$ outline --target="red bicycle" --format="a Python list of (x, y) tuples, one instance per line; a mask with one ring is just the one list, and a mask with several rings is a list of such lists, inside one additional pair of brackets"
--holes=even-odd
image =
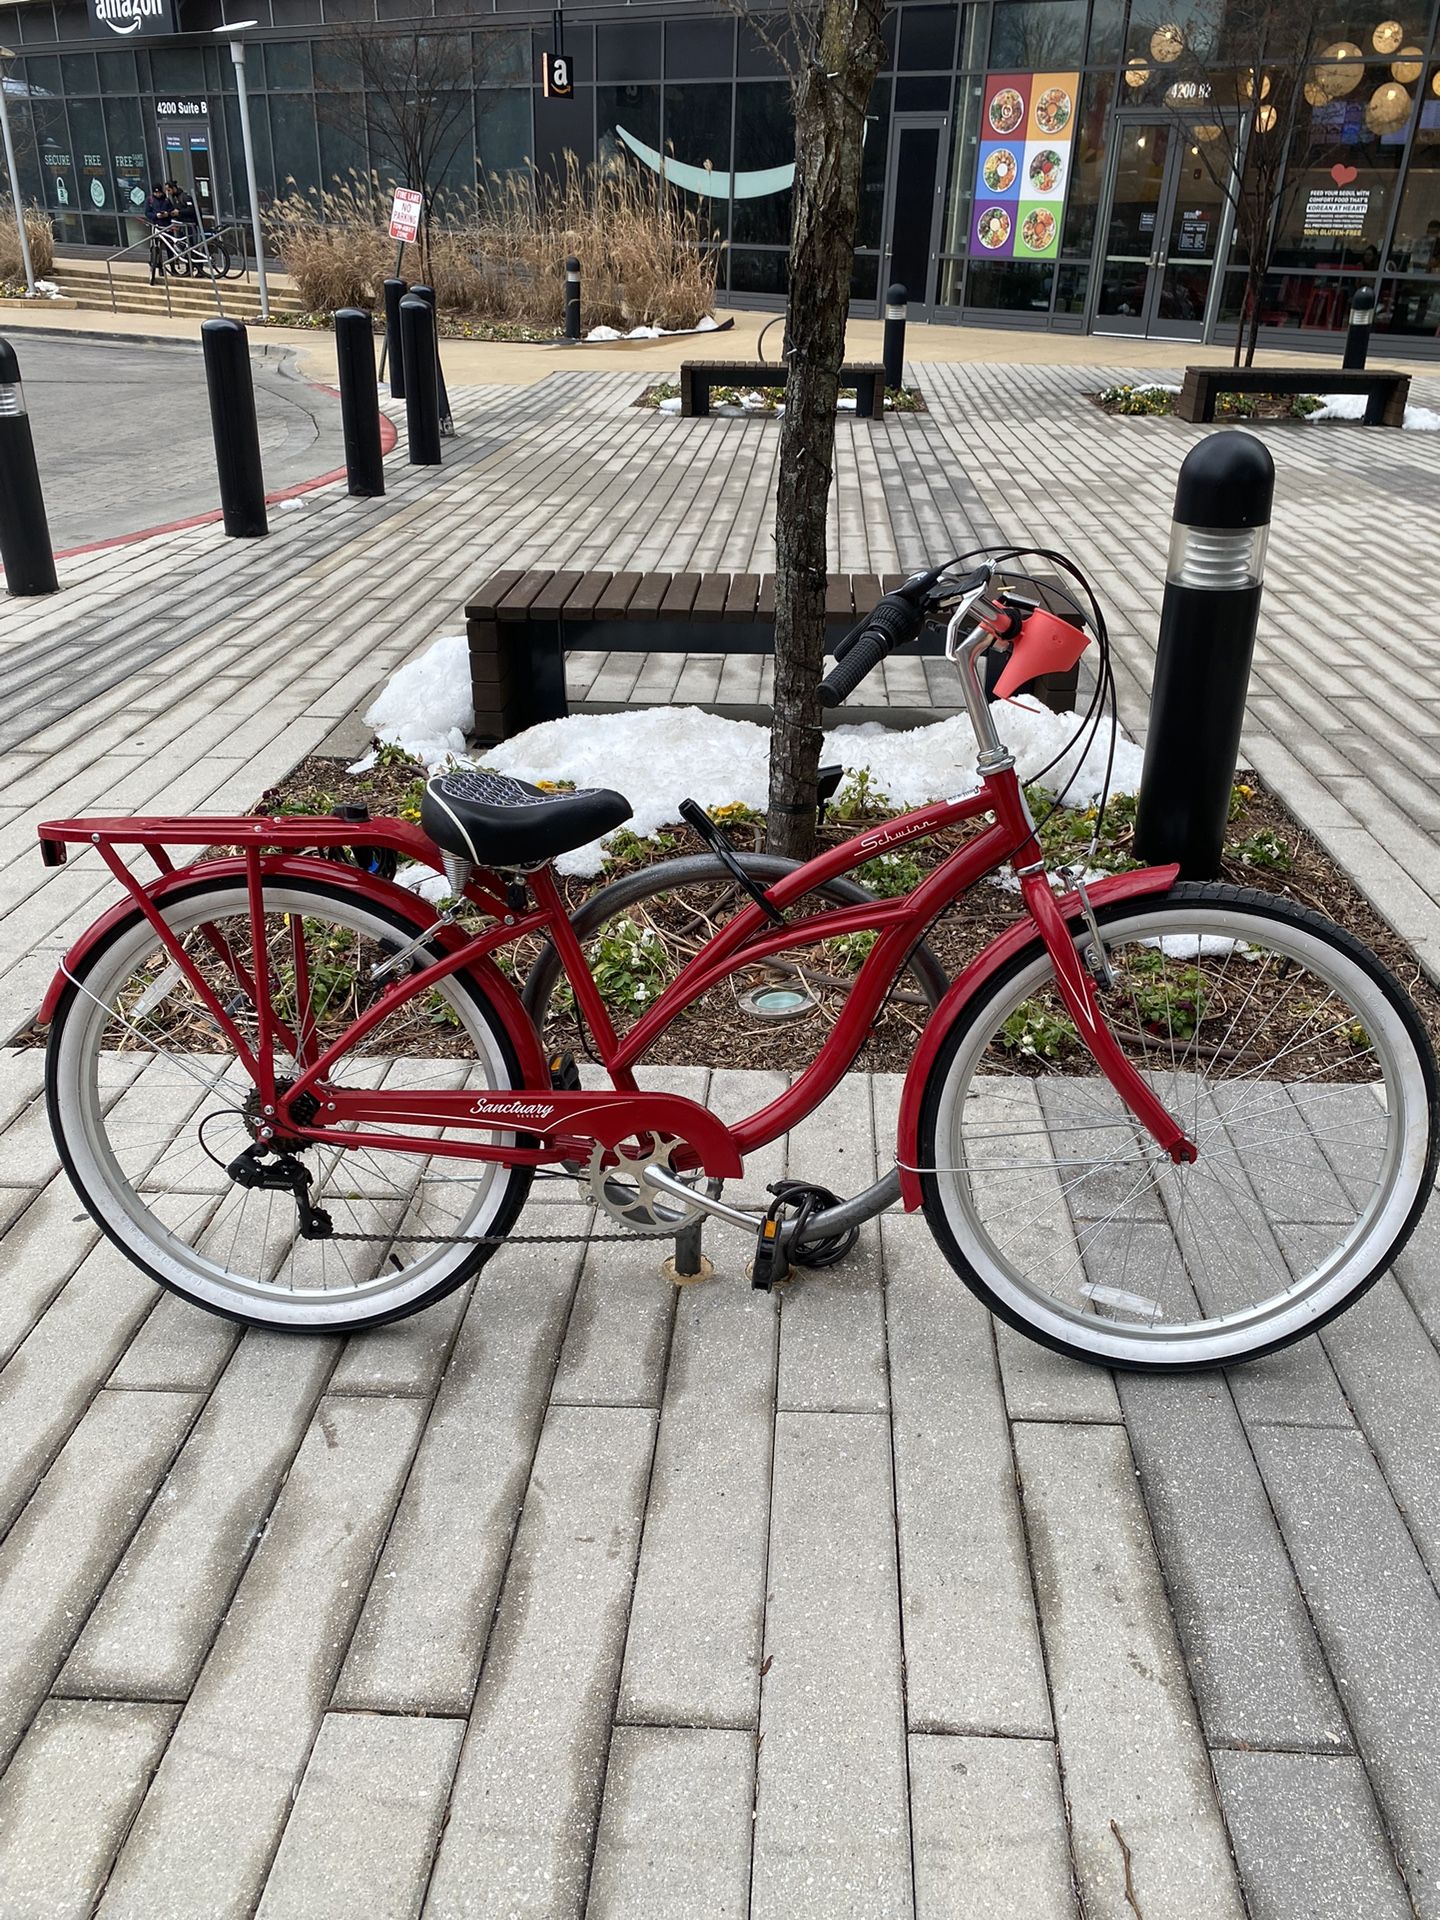
[[(710, 850), (618, 881), (569, 918), (550, 862), (624, 822), (629, 804), (610, 790), (552, 793), (483, 771), (447, 772), (428, 781), (419, 825), (363, 817), (88, 818), (41, 826), (46, 861), (94, 846), (126, 894), (68, 954), (48, 994), (48, 1099), (57, 1144), (78, 1193), (106, 1233), (157, 1280), (199, 1305), (253, 1324), (331, 1332), (370, 1327), (427, 1306), (469, 1278), (511, 1233), (535, 1178), (566, 1179), (623, 1231), (677, 1236), (714, 1217), (755, 1237), (755, 1281), (844, 1256), (862, 1222), (898, 1200), (922, 1210), (958, 1276), (999, 1316), (1050, 1347), (1106, 1365), (1170, 1369), (1223, 1364), (1280, 1347), (1325, 1323), (1368, 1287), (1413, 1230), (1433, 1183), (1437, 1147), (1435, 1062), (1415, 1009), (1373, 954), (1319, 916), (1252, 891), (1177, 883), (1173, 867), (1096, 880), (1046, 870), (1029, 806), (980, 685), (978, 656), (1008, 641), (1000, 697), (1098, 642), (1100, 672), (1081, 735), (1093, 739), (1114, 699), (1103, 618), (1092, 597), (1047, 610), (985, 565), (960, 575), (956, 564), (915, 576), (848, 639), (822, 693), (832, 705), (928, 619), (942, 619), (978, 745), (979, 790), (862, 831), (803, 865), (738, 853), (699, 807), (684, 809)], [(724, 1197), (748, 1155), (783, 1135), (834, 1091), (897, 989), (928, 1015), (905, 1080), (892, 1168), (851, 1199), (791, 1182), (757, 1208)], [(695, 1100), (636, 1079), (659, 1037), (713, 995), (741, 1022), (777, 981), (840, 1009), (805, 1070), (757, 1111), (728, 1121)], [(647, 963), (641, 900), (698, 903), (676, 976), (623, 1017), (600, 981), (602, 926), (624, 918), (634, 970)], [(979, 880), (1010, 867), (1023, 915), (948, 983), (923, 944), (931, 924)], [(969, 822), (971, 831), (899, 898), (876, 898), (847, 877), (857, 866)], [(571, 1055), (546, 1051), (546, 1021), (562, 1005), (579, 1026), (609, 1084), (584, 1088)], [(436, 911), (388, 877), (400, 856), (446, 874), (453, 898)], [(522, 996), (496, 959), (540, 942)], [(142, 880), (125, 854), (145, 849), (158, 873)], [(176, 849), (235, 848), (179, 867)], [(833, 956), (860, 951), (858, 969), (841, 979)]]

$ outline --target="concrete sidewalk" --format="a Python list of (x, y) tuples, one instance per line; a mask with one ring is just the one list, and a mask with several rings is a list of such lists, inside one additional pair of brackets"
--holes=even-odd
[[(0, 1079), (0, 1917), (45, 1916), (621, 1916), (1167, 1920), (1440, 1917), (1440, 1474), (1440, 1285), (1435, 1224), (1326, 1337), (1230, 1377), (1135, 1381), (1079, 1368), (992, 1327), (913, 1220), (887, 1219), (848, 1263), (767, 1300), (746, 1287), (743, 1241), (710, 1234), (719, 1279), (676, 1295), (647, 1247), (508, 1248), (448, 1304), (348, 1344), (244, 1333), (163, 1295), (100, 1240), (56, 1166), (34, 1051), (10, 1050)], [(383, 502), (322, 491), (253, 544), (202, 527), (66, 562), (56, 599), (6, 604), (0, 649), (11, 704), (0, 720), (0, 1012), (7, 1035), (29, 1015), (67, 943), (112, 894), (94, 859), (40, 869), (33, 828), (55, 813), (246, 808), (458, 610), (465, 588), (501, 564), (765, 565), (776, 434), (765, 422), (672, 422), (636, 410), (637, 370), (597, 375), (567, 365), (548, 382), (457, 392), (460, 434), (439, 471), (391, 466)], [(1416, 581), (1436, 570), (1436, 436), (1301, 427), (1268, 431), (1281, 482), (1248, 751), (1436, 965), (1439, 631)], [(837, 565), (890, 568), (1006, 534), (1058, 541), (1083, 559), (1113, 608), (1128, 717), (1141, 718), (1175, 470), (1198, 429), (1099, 416), (1088, 369), (934, 367), (929, 414), (883, 427), (843, 424), (833, 540)], [(785, 1172), (857, 1188), (893, 1153), (895, 1080), (852, 1075), (817, 1117), (746, 1170), (757, 1187)], [(751, 1077), (692, 1071), (681, 1090), (758, 1105)], [(579, 1230), (566, 1196), (527, 1215), (527, 1230)], [(1375, 528), (1404, 529), (1404, 571)]]

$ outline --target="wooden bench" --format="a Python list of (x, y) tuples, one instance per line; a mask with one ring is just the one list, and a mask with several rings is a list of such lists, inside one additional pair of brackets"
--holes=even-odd
[[(703, 655), (774, 652), (774, 576), (753, 574), (506, 569), (492, 575), (468, 597), (465, 608), (477, 740), (492, 743), (568, 712), (564, 657), (569, 651), (670, 652)], [(840, 574), (828, 577), (826, 632), (833, 643), (906, 575)], [(1079, 669), (1067, 674), (1044, 676), (1030, 690), (1056, 712), (1072, 710)], [(942, 653), (943, 634), (928, 628), (918, 644), (921, 654)]]
[[(789, 368), (783, 363), (728, 361), (684, 361), (680, 368), (681, 410), (682, 417), (708, 417), (711, 389), (720, 385), (744, 388), (785, 387)], [(884, 367), (882, 363), (856, 363), (844, 365), (840, 371), (840, 386), (856, 388), (856, 417), (868, 418), (883, 417)]]
[(1214, 420), (1216, 401), (1221, 393), (1238, 392), (1269, 394), (1364, 394), (1367, 400), (1364, 424), (1402, 427), (1411, 379), (1409, 375), (1380, 371), (1335, 371), (1314, 369), (1202, 367), (1188, 366), (1175, 408), (1176, 417), (1191, 423), (1208, 423)]

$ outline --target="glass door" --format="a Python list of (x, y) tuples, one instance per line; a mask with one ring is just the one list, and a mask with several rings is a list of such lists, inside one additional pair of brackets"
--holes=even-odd
[(889, 283), (902, 283), (907, 290), (910, 319), (930, 319), (933, 302), (940, 208), (939, 179), (947, 118), (943, 115), (897, 117), (892, 121), (889, 169), (890, 192), (886, 226), (887, 249), (880, 289), (881, 303)]
[(1111, 167), (1109, 218), (1093, 331), (1200, 340), (1224, 220), (1225, 194), (1212, 178), (1201, 143), (1219, 140), (1218, 129), (1204, 125), (1186, 127), (1177, 122), (1128, 121), (1118, 125)]
[(1111, 169), (1108, 225), (1096, 307), (1095, 332), (1147, 335), (1159, 304), (1162, 239), (1168, 228), (1167, 193), (1176, 128), (1167, 122), (1117, 122)]

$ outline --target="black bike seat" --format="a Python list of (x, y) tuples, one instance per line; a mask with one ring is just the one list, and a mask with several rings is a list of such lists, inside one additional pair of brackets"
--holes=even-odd
[(420, 825), (438, 848), (486, 868), (531, 869), (601, 836), (631, 818), (632, 806), (620, 793), (602, 788), (551, 792), (506, 775), (467, 768), (433, 776), (427, 783), (421, 804)]

